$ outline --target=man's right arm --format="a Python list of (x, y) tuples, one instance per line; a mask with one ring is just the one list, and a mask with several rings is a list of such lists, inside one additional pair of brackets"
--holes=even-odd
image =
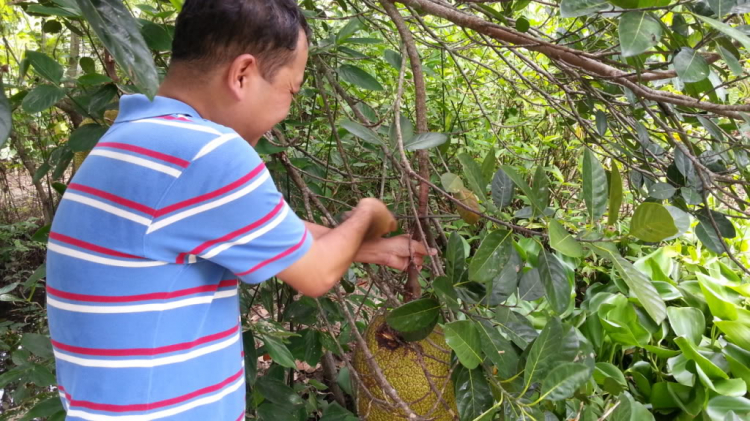
[(301, 258), (276, 276), (294, 288), (302, 294), (313, 297), (321, 296), (331, 289), (339, 280), (350, 266), (364, 241), (380, 237), (396, 229), (396, 221), (385, 205), (377, 199), (363, 199), (344, 222), (324, 235), (316, 238), (309, 251)]

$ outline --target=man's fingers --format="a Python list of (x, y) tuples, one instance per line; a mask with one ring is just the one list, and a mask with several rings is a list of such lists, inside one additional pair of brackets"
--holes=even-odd
[(412, 252), (415, 254), (425, 256), (423, 255), (428, 255), (433, 256), (437, 254), (437, 250), (435, 249), (431, 249), (427, 250), (424, 245), (420, 242), (414, 241), (412, 240), (411, 244)]

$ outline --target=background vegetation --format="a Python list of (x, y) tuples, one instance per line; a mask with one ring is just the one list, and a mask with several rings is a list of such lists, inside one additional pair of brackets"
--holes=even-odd
[[(360, 381), (350, 362), (351, 349), (365, 346), (361, 333), (376, 308), (394, 309), (389, 320), (394, 329), (422, 337), (440, 323), (455, 357), (452, 369), (460, 420), (745, 420), (750, 416), (750, 334), (748, 238), (750, 108), (747, 63), (750, 48), (749, 5), (743, 0), (400, 0), (304, 0), (301, 4), (315, 32), (306, 84), (289, 117), (258, 145), (282, 191), (300, 215), (330, 226), (362, 197), (379, 197), (390, 205), (405, 231), (442, 251), (421, 270), (402, 275), (381, 268), (356, 266), (325, 299), (300, 298), (276, 280), (242, 290), (249, 419), (353, 420), (352, 384)], [(0, 88), (0, 309), (0, 419), (65, 418), (57, 395), (44, 310), (44, 241), (58, 201), (80, 160), (112, 123), (119, 96), (138, 91), (152, 96), (168, 64), (173, 24), (182, 0), (48, 0), (1, 2)], [(408, 403), (389, 393), (387, 404), (408, 414)]]

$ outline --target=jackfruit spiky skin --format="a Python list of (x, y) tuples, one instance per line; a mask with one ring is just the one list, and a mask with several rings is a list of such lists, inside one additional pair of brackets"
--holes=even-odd
[[(453, 385), (450, 376), (451, 353), (440, 328), (436, 328), (427, 338), (416, 342), (406, 342), (386, 324), (384, 315), (378, 315), (371, 321), (365, 333), (365, 340), (383, 374), (397, 392), (399, 396), (416, 414), (435, 421), (453, 421), (457, 412)], [(357, 407), (360, 418), (367, 421), (392, 421), (409, 419), (403, 412), (393, 407), (383, 407), (371, 400), (359, 384), (357, 396)], [(370, 369), (362, 350), (357, 348), (354, 354), (354, 366), (370, 393), (377, 399), (391, 401), (382, 391)], [(443, 400), (439, 401), (438, 396), (431, 387), (420, 360), (429, 373), (433, 384), (438, 391), (442, 391)]]

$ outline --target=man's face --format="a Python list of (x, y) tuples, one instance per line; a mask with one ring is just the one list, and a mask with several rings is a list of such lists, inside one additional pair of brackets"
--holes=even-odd
[(241, 106), (243, 110), (241, 120), (238, 124), (243, 129), (237, 131), (254, 146), (261, 136), (287, 117), (293, 98), (299, 91), (303, 82), (304, 74), (308, 56), (308, 48), (306, 36), (301, 30), (296, 52), (290, 63), (281, 68), (268, 80), (258, 77), (255, 83), (250, 83), (246, 89)]

